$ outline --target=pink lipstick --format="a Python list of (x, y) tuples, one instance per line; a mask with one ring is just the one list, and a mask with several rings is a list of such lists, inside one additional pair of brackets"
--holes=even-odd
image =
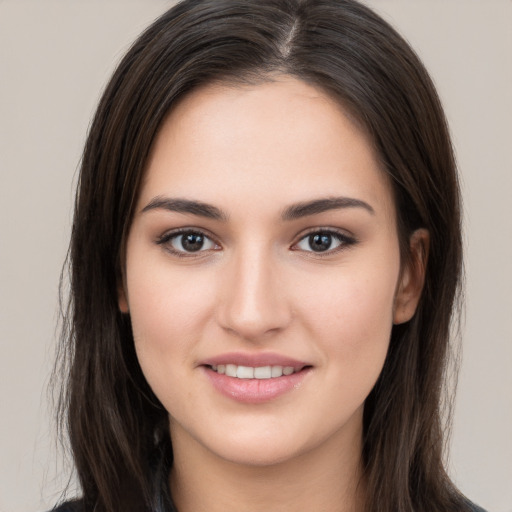
[(201, 365), (214, 388), (222, 394), (237, 401), (250, 404), (262, 403), (273, 400), (286, 393), (298, 388), (302, 383), (311, 369), (311, 364), (276, 354), (266, 353), (258, 354), (230, 353), (207, 359)]

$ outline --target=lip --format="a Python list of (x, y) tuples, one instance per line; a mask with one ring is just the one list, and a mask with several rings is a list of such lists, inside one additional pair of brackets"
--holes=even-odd
[[(275, 400), (285, 394), (292, 392), (300, 387), (312, 368), (308, 363), (284, 356), (270, 353), (255, 354), (229, 353), (206, 359), (199, 364), (201, 368), (214, 388), (224, 396), (241, 403), (250, 404), (261, 404)], [(221, 364), (234, 364), (241, 366), (259, 367), (264, 366), (289, 366), (295, 368), (295, 373), (271, 379), (241, 379), (217, 373), (210, 366)]]
[(238, 366), (249, 366), (253, 367), (272, 366), (288, 366), (292, 367), (297, 371), (307, 366), (311, 366), (311, 364), (307, 362), (297, 360), (283, 355), (272, 353), (261, 353), (255, 354), (232, 352), (234, 353), (227, 353), (203, 360), (198, 364), (205, 366), (210, 366), (222, 364), (234, 364)]

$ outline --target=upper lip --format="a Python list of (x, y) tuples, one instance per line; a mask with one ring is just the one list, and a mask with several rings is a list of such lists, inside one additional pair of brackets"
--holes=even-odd
[(273, 353), (259, 353), (257, 354), (234, 352), (232, 353), (227, 353), (212, 357), (201, 361), (200, 365), (207, 366), (234, 364), (238, 366), (258, 367), (271, 366), (293, 367), (296, 371), (310, 365), (309, 363), (282, 355)]

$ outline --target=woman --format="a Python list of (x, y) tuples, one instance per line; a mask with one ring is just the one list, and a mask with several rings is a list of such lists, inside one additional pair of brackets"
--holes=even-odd
[(69, 355), (69, 379), (61, 404), (84, 497), (61, 510), (196, 510), (449, 511), (478, 510), (461, 495), (447, 477), (442, 464), (443, 433), (440, 406), (451, 319), (457, 298), (461, 267), (460, 205), (455, 165), (442, 108), (426, 71), (403, 39), (379, 17), (354, 0), (194, 1), (182, 2), (158, 19), (134, 44), (109, 83), (98, 108), (83, 156), (70, 252), (71, 300), (64, 341)]

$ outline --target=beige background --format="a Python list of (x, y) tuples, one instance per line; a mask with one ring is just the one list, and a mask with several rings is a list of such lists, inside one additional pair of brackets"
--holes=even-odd
[[(98, 0), (92, 1), (0, 0), (0, 512), (45, 510), (55, 502), (67, 472), (61, 473), (49, 422), (45, 389), (53, 356), (59, 272), (66, 252), (75, 174), (91, 113), (114, 64), (143, 27), (171, 4), (162, 0)], [(452, 443), (451, 473), (465, 494), (493, 512), (512, 512), (512, 91), (512, 2), (508, 0), (376, 0), (368, 1), (405, 35), (422, 57), (436, 81), (450, 121), (462, 175), (465, 206), (467, 250), (467, 314), (462, 367)]]

